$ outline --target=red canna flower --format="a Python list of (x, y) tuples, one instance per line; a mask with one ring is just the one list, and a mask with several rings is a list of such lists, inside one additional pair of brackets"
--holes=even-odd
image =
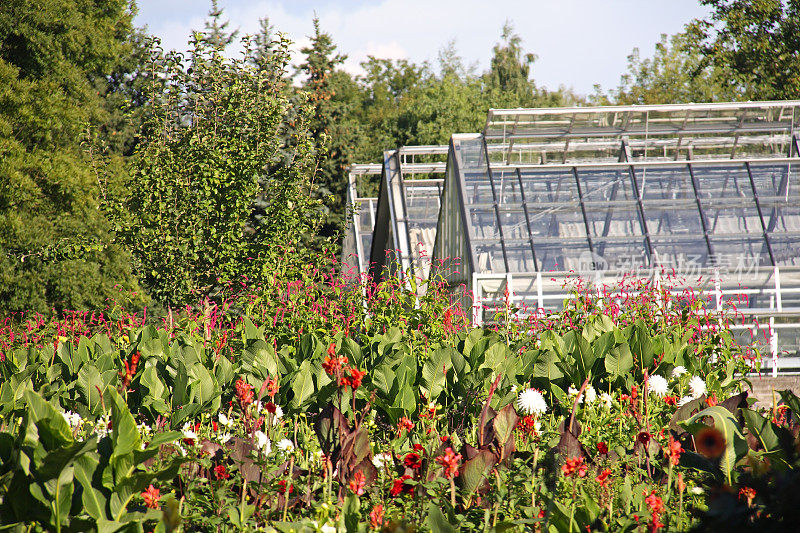
[(356, 389), (360, 387), (363, 378), (366, 374), (366, 371), (361, 371), (355, 368), (349, 368), (350, 376), (350, 384), (353, 389)]
[(565, 476), (569, 477), (576, 473), (577, 473), (578, 477), (582, 478), (586, 476), (587, 469), (587, 465), (584, 464), (584, 457), (574, 457), (572, 458), (567, 458), (564, 465), (562, 465), (562, 471)]
[(606, 468), (595, 478), (596, 482), (603, 487), (607, 487), (610, 481), (608, 478), (611, 473), (610, 469)]
[(459, 463), (462, 457), (461, 453), (456, 455), (451, 447), (447, 447), (443, 456), (436, 457), (435, 460), (444, 467), (444, 473), (446, 478), (453, 478), (459, 476)]
[(122, 380), (122, 389), (126, 390), (130, 384), (137, 371), (137, 368), (140, 357), (140, 352), (136, 352), (131, 355), (130, 362), (123, 360), (125, 369), (124, 371), (119, 371), (118, 374)]
[(218, 425), (216, 421), (212, 421), (212, 427), (214, 432), (218, 432)]
[(237, 399), (243, 412), (247, 413), (247, 408), (254, 402), (254, 395), (253, 386), (247, 383), (240, 378), (235, 383), (235, 391)]
[(416, 470), (422, 467), (422, 461), (420, 455), (416, 453), (412, 452), (406, 455), (404, 459), (404, 463), (406, 467)]
[(664, 401), (666, 405), (674, 406), (677, 405), (678, 398), (675, 396), (666, 395), (663, 397), (663, 401)]
[(599, 453), (603, 455), (607, 455), (609, 451), (607, 444), (604, 442), (599, 442), (597, 445), (597, 449)]
[(413, 430), (414, 424), (406, 417), (401, 417), (398, 423), (398, 432), (397, 434), (398, 438), (401, 436), (404, 429), (409, 432)]
[(384, 516), (384, 510), (382, 504), (376, 504), (369, 515), (372, 528), (376, 529), (380, 528), (383, 524)]
[(711, 396), (706, 398), (706, 402), (709, 407), (713, 407), (717, 405), (718, 404), (718, 400), (717, 399), (716, 394), (712, 394)]
[(744, 487), (739, 490), (738, 495), (740, 500), (746, 499), (748, 507), (752, 506), (752, 502), (756, 495), (755, 489), (748, 487)]
[[(278, 481), (278, 487), (279, 485), (278, 492), (283, 495), (286, 491), (286, 481), (282, 479)], [(288, 493), (290, 494), (293, 492), (293, 484), (290, 484)]]
[(354, 475), (352, 480), (349, 483), (349, 487), (356, 495), (360, 496), (364, 494), (364, 488), (366, 480), (363, 470), (358, 470)]
[(141, 495), (144, 500), (146, 507), (153, 509), (158, 509), (159, 507), (158, 503), (160, 499), (160, 490), (156, 488), (151, 484), (149, 486)]
[(645, 502), (649, 508), (651, 513), (651, 522), (649, 526), (649, 532), (656, 532), (659, 528), (664, 527), (664, 524), (660, 522), (660, 516), (665, 510), (662, 498), (655, 495), (655, 490), (652, 490), (651, 494), (645, 498)]
[(670, 461), (673, 466), (677, 466), (679, 463), (681, 455), (684, 451), (681, 445), (680, 441), (675, 440), (671, 434), (669, 440), (668, 446), (666, 450), (666, 454), (670, 459)]
[(213, 470), (216, 480), (229, 479), (230, 475), (227, 471), (226, 467), (222, 464), (215, 466)]

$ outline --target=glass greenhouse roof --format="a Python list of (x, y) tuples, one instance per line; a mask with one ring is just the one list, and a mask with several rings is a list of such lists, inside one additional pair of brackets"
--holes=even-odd
[(772, 345), (781, 329), (781, 345), (797, 352), (800, 341), (800, 101), (709, 104), (490, 110), (483, 133), (452, 135), (449, 146), (407, 147), (385, 152), (374, 219), (369, 271), (375, 281), (388, 269), (427, 279), (432, 259), (452, 287), (466, 286), (473, 296), (473, 319), (478, 324), (490, 318), (507, 293), (516, 304), (534, 311), (559, 308), (564, 298), (563, 281), (576, 275), (605, 285), (633, 272), (652, 276), (664, 273), (686, 280), (688, 285), (704, 285), (716, 298), (718, 308), (726, 297), (745, 298), (739, 309), (753, 319), (753, 334), (768, 317)]

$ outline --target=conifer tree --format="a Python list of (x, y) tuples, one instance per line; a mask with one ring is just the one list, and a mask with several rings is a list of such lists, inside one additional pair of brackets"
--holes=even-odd
[(208, 14), (208, 18), (205, 22), (205, 30), (201, 33), (202, 37), (207, 44), (214, 49), (221, 51), (231, 44), (239, 34), (239, 30), (227, 31), (231, 21), (223, 20), (224, 8), (219, 7), (217, 0), (212, 0), (212, 5)]

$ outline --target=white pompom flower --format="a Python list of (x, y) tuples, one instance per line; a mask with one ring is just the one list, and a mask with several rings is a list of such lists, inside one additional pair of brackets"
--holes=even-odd
[(290, 453), (294, 450), (294, 446), (292, 442), (288, 439), (284, 438), (277, 442), (276, 447), (281, 451), (286, 453)]
[(671, 373), (671, 377), (674, 378), (678, 378), (683, 375), (687, 373), (687, 369), (684, 367), (679, 365), (674, 368)]
[(653, 375), (648, 378), (648, 388), (650, 393), (654, 394), (659, 397), (664, 397), (668, 392), (669, 387), (667, 380), (663, 377), (659, 375)]
[[(571, 402), (572, 401), (573, 401), (576, 396), (578, 396), (579, 391), (574, 386), (570, 386), (568, 389), (568, 396)], [(582, 404), (584, 399), (583, 394), (581, 394), (578, 400), (578, 404)]]
[(605, 392), (603, 392), (600, 398), (603, 403), (605, 408), (609, 411), (612, 407), (614, 402), (613, 398), (609, 393)]
[(547, 412), (548, 407), (541, 393), (537, 389), (529, 388), (522, 391), (519, 395), (517, 401), (517, 408), (525, 414), (541, 415)]
[(593, 403), (597, 398), (597, 393), (595, 389), (592, 385), (588, 385), (586, 389), (585, 390), (585, 398), (587, 405)]
[(265, 454), (269, 454), (271, 450), (271, 443), (266, 434), (263, 431), (259, 430), (255, 432), (255, 443), (259, 450), (263, 450)]
[(693, 376), (689, 382), (689, 387), (691, 391), (691, 395), (693, 399), (697, 399), (707, 392), (706, 384), (704, 380), (698, 376)]

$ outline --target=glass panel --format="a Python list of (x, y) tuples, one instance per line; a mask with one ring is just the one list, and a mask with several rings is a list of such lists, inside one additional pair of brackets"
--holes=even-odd
[(753, 164), (751, 170), (758, 195), (768, 233), (788, 233), (800, 230), (800, 164), (781, 164), (775, 165)]
[(708, 223), (709, 234), (715, 236), (727, 236), (745, 238), (763, 233), (747, 170), (741, 162), (725, 166), (704, 166), (692, 165), (699, 185), (699, 194)]
[(475, 243), (474, 247), (476, 254), (477, 263), (476, 267), (476, 271), (480, 273), (503, 273), (506, 271), (503, 259), (503, 252), (501, 243), (498, 241), (497, 242), (485, 241)]
[(771, 266), (770, 260), (763, 236), (757, 236), (738, 238), (721, 238), (712, 236), (710, 240), (714, 255), (713, 262), (721, 271), (733, 271), (748, 270), (760, 266)]
[(779, 266), (800, 266), (800, 234), (797, 233), (800, 228), (796, 227), (794, 235), (771, 235), (770, 241), (776, 265)]
[(651, 237), (662, 235), (703, 235), (703, 230), (700, 215), (691, 181), (691, 175), (687, 166), (671, 168), (656, 167), (650, 168), (635, 167), (636, 177), (643, 206), (643, 210), (648, 231)]
[(536, 269), (533, 259), (533, 255), (529, 243), (514, 241), (510, 242), (506, 241), (506, 250), (509, 272), (534, 272)]
[(500, 236), (498, 227), (496, 214), (493, 208), (477, 207), (469, 207), (469, 221), (471, 225), (474, 236), (478, 239), (495, 239), (500, 240)]

